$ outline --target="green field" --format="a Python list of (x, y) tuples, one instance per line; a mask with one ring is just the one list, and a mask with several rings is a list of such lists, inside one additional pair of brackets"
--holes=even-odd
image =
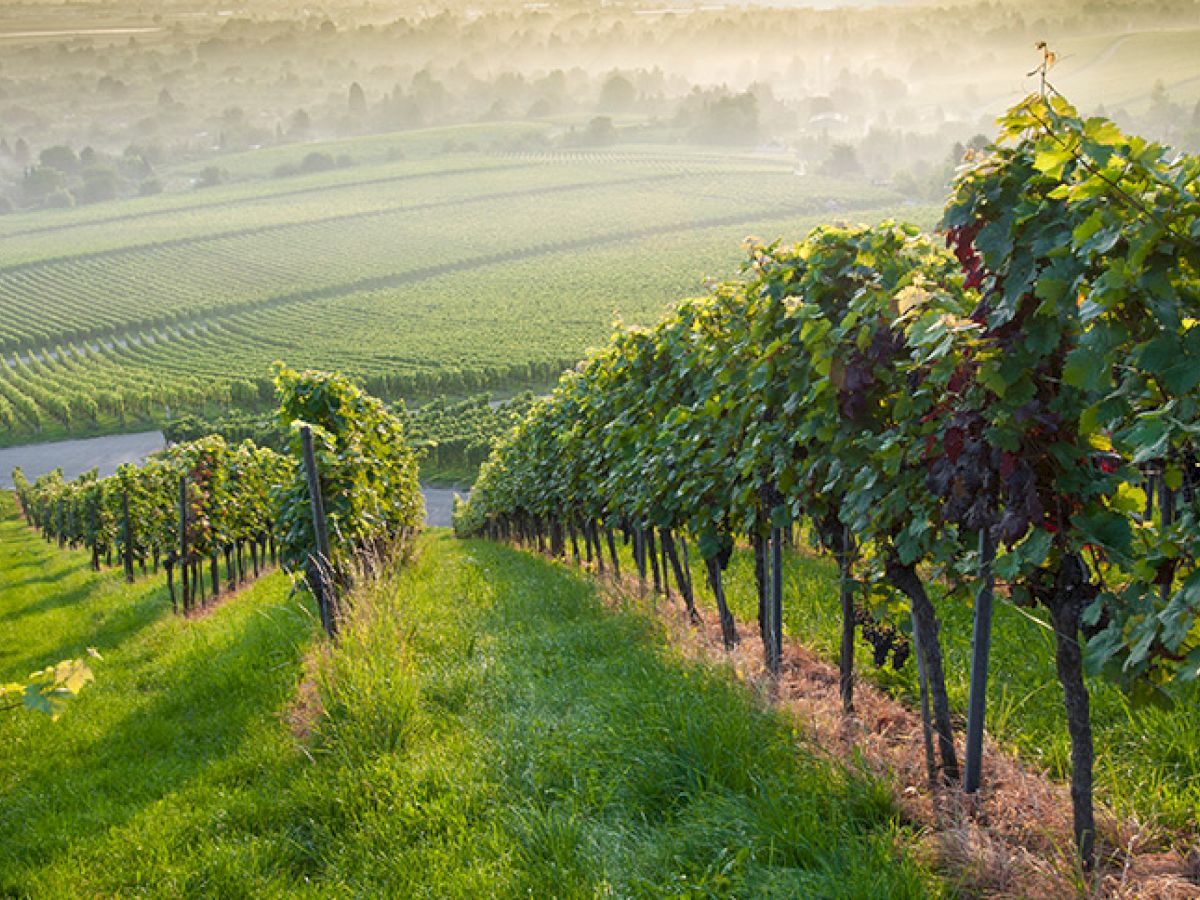
[(683, 661), (644, 614), (607, 611), (590, 583), (550, 563), (507, 549), (439, 534), (423, 538), (415, 567), (357, 596), (358, 611), (332, 653), (317, 653), (313, 612), (288, 594), (286, 577), (274, 574), (198, 621), (173, 617), (160, 577), (125, 586), (116, 573), (91, 574), (85, 554), (49, 548), (15, 518), (11, 495), (0, 496), (0, 678), (20, 677), (36, 666), (98, 646), (97, 678), (56, 722), (24, 711), (0, 714), (0, 895), (18, 897), (115, 896), (628, 896), (931, 897), (945, 889), (914, 852), (916, 836), (899, 823), (885, 784), (824, 757), (783, 717), (768, 712), (722, 668)]
[(130, 428), (182, 411), (233, 405), (254, 406), (270, 395), (269, 366), (281, 357), (294, 366), (339, 369), (363, 378), (377, 394), (414, 398), (544, 384), (606, 337), (615, 317), (648, 322), (673, 300), (701, 290), (705, 278), (735, 274), (746, 235), (795, 237), (830, 216), (872, 220), (901, 214), (932, 223), (932, 208), (904, 208), (895, 194), (867, 184), (796, 175), (786, 158), (647, 146), (597, 152), (422, 154), (420, 135), (391, 139), (406, 148), (406, 159), (311, 175), (246, 183), (72, 211), (11, 215), (0, 220), (6, 255), (0, 274), (0, 440), (10, 442)]

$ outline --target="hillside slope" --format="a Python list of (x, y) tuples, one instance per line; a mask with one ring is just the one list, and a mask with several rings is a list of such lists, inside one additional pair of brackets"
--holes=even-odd
[(90, 686), (58, 722), (10, 712), (0, 723), (0, 895), (66, 896), (138, 893), (236, 896), (331, 895), (519, 896), (680, 895), (931, 896), (944, 888), (916, 859), (884, 786), (818, 755), (782, 717), (767, 712), (723, 669), (682, 660), (650, 618), (634, 611), (607, 611), (591, 583), (554, 565), (505, 548), (434, 535), (423, 538), (415, 566), (364, 594), (336, 652), (317, 650), (311, 615), (276, 574), (197, 620), (173, 618), (158, 578), (126, 586), (113, 575), (88, 573), (83, 555), (50, 549), (17, 522), (6, 494), (0, 531), (0, 677), (8, 677), (93, 645), (105, 655)]

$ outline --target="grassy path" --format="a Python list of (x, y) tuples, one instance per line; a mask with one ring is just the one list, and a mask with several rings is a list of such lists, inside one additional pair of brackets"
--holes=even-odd
[(457, 542), (443, 533), (424, 538), (417, 564), (362, 599), (337, 651), (318, 655), (306, 705), (294, 705), (313, 635), (311, 617), (275, 575), (197, 622), (172, 618), (157, 581), (127, 587), (112, 576), (88, 573), (83, 556), (46, 548), (13, 520), (7, 496), (0, 523), (0, 678), (95, 645), (105, 654), (97, 679), (56, 724), (24, 713), (0, 721), (0, 896), (79, 896), (145, 893), (170, 896), (708, 896), (919, 897), (942, 894), (943, 886), (915, 859), (883, 786), (814, 754), (786, 721), (765, 711), (723, 670), (685, 662), (667, 646), (658, 626), (641, 614), (608, 612), (588, 581), (547, 562), (497, 546)]

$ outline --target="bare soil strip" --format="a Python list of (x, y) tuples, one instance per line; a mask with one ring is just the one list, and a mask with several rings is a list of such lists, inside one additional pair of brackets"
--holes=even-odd
[(855, 680), (855, 714), (843, 715), (836, 668), (794, 640), (785, 641), (783, 672), (774, 680), (764, 669), (761, 639), (753, 625), (741, 624), (739, 645), (732, 653), (723, 650), (716, 611), (701, 611), (702, 623), (693, 625), (679, 601), (639, 595), (636, 583), (597, 580), (609, 605), (650, 609), (664, 625), (671, 643), (687, 657), (727, 664), (733, 676), (751, 685), (766, 703), (790, 713), (818, 747), (850, 766), (861, 765), (890, 783), (895, 800), (907, 820), (921, 830), (923, 846), (954, 884), (970, 896), (1008, 897), (1200, 898), (1200, 845), (1195, 834), (1170, 834), (1132, 819), (1120, 820), (1101, 807), (1097, 812), (1102, 869), (1085, 877), (1074, 862), (1069, 789), (990, 741), (985, 746), (985, 780), (978, 799), (970, 800), (954, 788), (929, 788), (919, 714), (863, 679)]

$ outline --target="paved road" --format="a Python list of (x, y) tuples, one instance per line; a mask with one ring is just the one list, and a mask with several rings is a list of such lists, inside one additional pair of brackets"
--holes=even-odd
[(102, 477), (113, 474), (119, 465), (130, 462), (139, 462), (151, 453), (164, 447), (164, 437), (160, 431), (146, 432), (0, 448), (0, 489), (12, 489), (12, 468), (21, 467), (29, 480), (60, 467), (64, 470), (64, 477), (71, 479), (94, 467), (98, 467)]
[(468, 492), (464, 489), (458, 489), (427, 486), (423, 486), (427, 511), (426, 524), (435, 527), (450, 527), (452, 523), (451, 519), (453, 507), (453, 500), (456, 493), (465, 497)]
[[(164, 448), (164, 437), (160, 431), (146, 432), (0, 448), (0, 490), (12, 490), (12, 470), (16, 467), (22, 468), (26, 476), (31, 480), (56, 468), (62, 467), (66, 479), (71, 479), (94, 467), (98, 468), (101, 476), (113, 475), (119, 465), (130, 462), (139, 462), (155, 451)], [(455, 492), (466, 495), (465, 489), (423, 486), (427, 508), (427, 525), (439, 527), (450, 527)]]

